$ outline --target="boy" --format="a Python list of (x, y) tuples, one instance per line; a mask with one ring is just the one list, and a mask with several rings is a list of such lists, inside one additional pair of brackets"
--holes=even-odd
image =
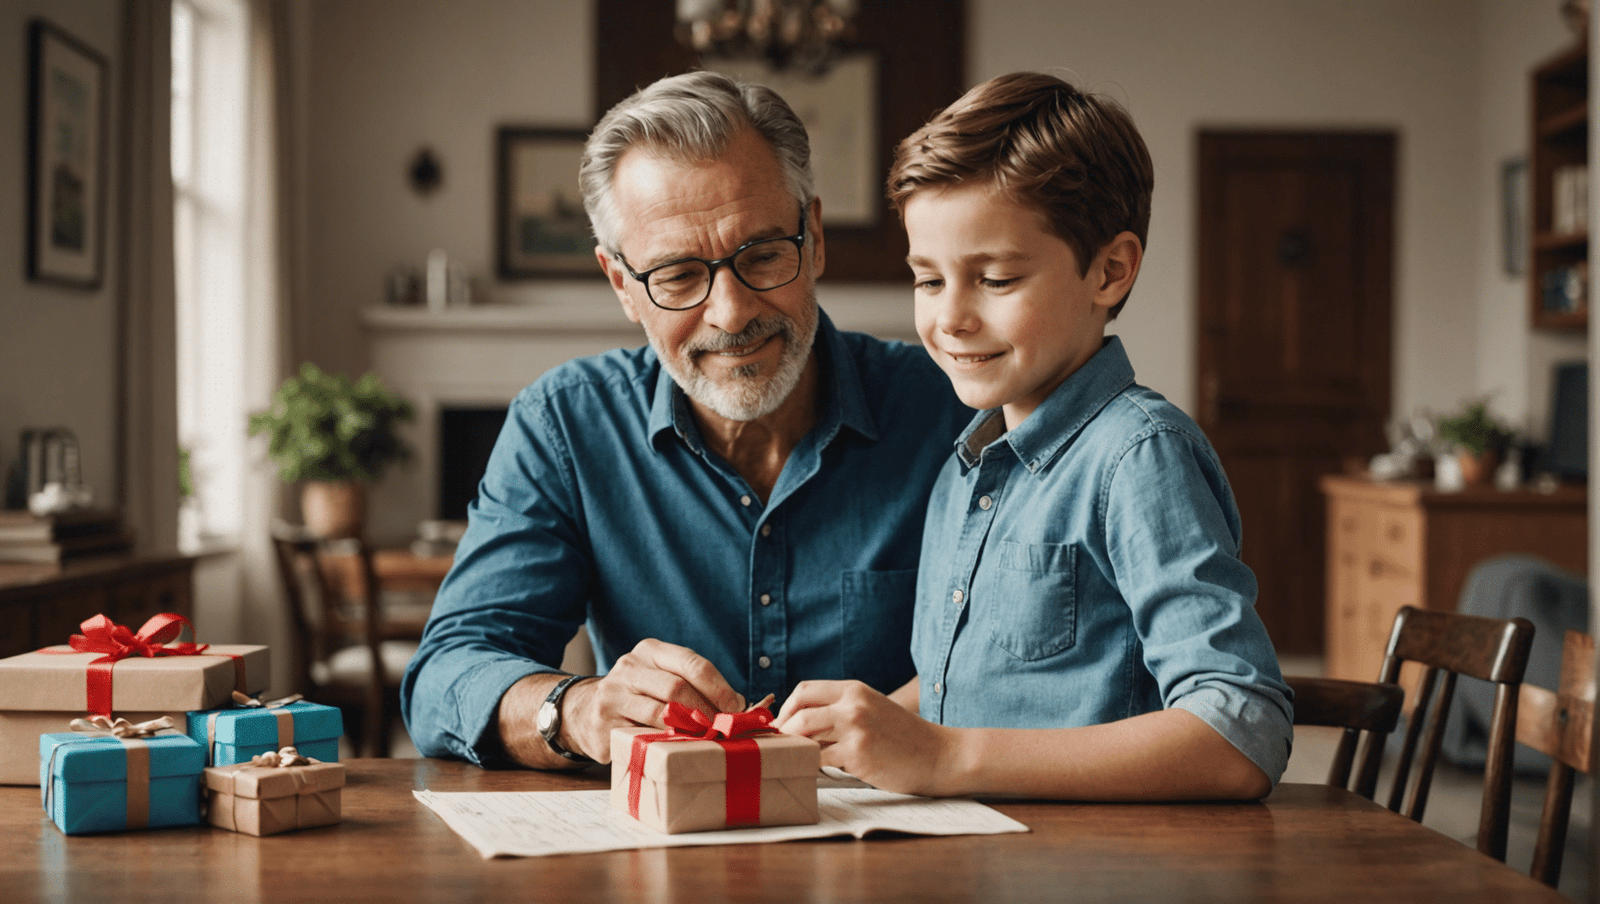
[(1046, 75), (1018, 73), (980, 84), (900, 144), (887, 184), (908, 232), (918, 333), (964, 403), (980, 409), (933, 488), (924, 534), (912, 650), (919, 677), (888, 697), (855, 682), (803, 682), (781, 708), (777, 726), (824, 743), (823, 760), (881, 788), (936, 796), (998, 794), (1070, 799), (1251, 799), (1267, 794), (1284, 770), (1292, 737), (1290, 695), (1254, 603), (1256, 581), (1238, 557), (1240, 519), (1216, 454), (1192, 419), (1135, 380), (1120, 340), (1103, 332), (1125, 303), (1142, 261), (1153, 180), (1149, 153), (1125, 110)]

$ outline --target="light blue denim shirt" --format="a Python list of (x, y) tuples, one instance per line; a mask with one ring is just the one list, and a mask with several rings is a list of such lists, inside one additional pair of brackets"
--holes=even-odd
[(735, 689), (753, 701), (773, 692), (780, 703), (800, 680), (857, 678), (887, 692), (911, 679), (910, 626), (927, 495), (953, 440), (971, 414), (921, 347), (837, 331), (823, 314), (815, 342), (821, 368), (819, 421), (792, 452), (765, 505), (731, 466), (706, 448), (683, 395), (648, 346), (564, 363), (517, 395), (469, 512), (469, 526), (401, 688), (406, 723), (419, 752), (496, 765), (504, 760), (492, 728), (499, 699), (517, 679), (558, 667), (565, 645), (586, 622), (602, 672), (645, 637), (690, 647), (709, 659)]
[(1194, 713), (1250, 758), (1276, 783), (1286, 766), (1292, 739), (1290, 695), (1265, 629), (1254, 608), (1257, 582), (1238, 556), (1241, 528), (1234, 500), (1213, 448), (1193, 421), (1158, 394), (1138, 384), (1119, 338), (1109, 337), (1096, 355), (1052, 393), (1018, 428), (1006, 433), (999, 409), (979, 413), (962, 435), (934, 488), (923, 538), (913, 643), (923, 717), (943, 724), (967, 727), (1072, 727), (1105, 723), (1175, 706)]

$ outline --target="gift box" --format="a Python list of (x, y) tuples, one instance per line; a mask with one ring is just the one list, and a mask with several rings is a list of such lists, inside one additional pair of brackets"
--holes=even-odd
[(228, 703), (234, 690), (249, 694), (262, 692), (270, 682), (268, 649), (258, 645), (167, 644), (186, 621), (178, 616), (157, 616), (136, 634), (99, 616), (84, 623), (85, 634), (73, 636), (72, 643), (0, 659), (0, 783), (29, 785), (39, 781), (38, 738), (45, 733), (60, 731), (72, 718), (87, 713), (105, 715), (115, 713), (135, 723), (170, 715), (181, 731), (189, 711), (215, 709)]
[[(164, 725), (160, 730), (141, 729), (120, 718), (115, 723), (101, 719), (100, 729), (41, 734), (38, 739), (38, 779), (45, 810), (62, 832), (71, 835), (199, 824), (200, 779), (204, 764), (204, 751), (198, 743), (173, 727), (174, 722), (168, 718), (144, 725)], [(81, 719), (71, 723), (82, 728)]]
[(237, 832), (259, 836), (339, 823), (341, 816), (341, 791), (345, 778), (344, 765), (337, 763), (326, 763), (299, 755), (292, 746), (283, 750), (255, 756), (250, 762), (204, 768), (204, 777), (207, 808), (206, 819), (212, 825)]
[(777, 733), (767, 727), (772, 715), (763, 709), (711, 718), (673, 703), (667, 714), (668, 733), (649, 728), (615, 728), (611, 734), (612, 778), (610, 804), (658, 831), (668, 834), (740, 827), (814, 824), (818, 821), (817, 778), (820, 767), (820, 746), (810, 739)]
[(301, 701), (298, 696), (265, 704), (237, 692), (234, 696), (235, 705), (225, 709), (187, 713), (187, 733), (203, 746), (207, 753), (207, 765), (218, 766), (246, 763), (258, 755), (288, 747), (295, 747), (300, 754), (328, 763), (338, 761), (338, 742), (343, 733), (342, 714), (337, 708)]

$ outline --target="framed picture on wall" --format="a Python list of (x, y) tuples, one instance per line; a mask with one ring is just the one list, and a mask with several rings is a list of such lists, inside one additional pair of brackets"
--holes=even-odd
[(44, 20), (30, 22), (27, 197), (27, 278), (87, 288), (98, 287), (102, 281), (104, 220), (106, 88), (106, 62), (100, 54)]
[(601, 276), (601, 271), (594, 255), (594, 241), (578, 187), (578, 172), (586, 131), (527, 127), (501, 127), (497, 138), (497, 215), (498, 275), (503, 279)]

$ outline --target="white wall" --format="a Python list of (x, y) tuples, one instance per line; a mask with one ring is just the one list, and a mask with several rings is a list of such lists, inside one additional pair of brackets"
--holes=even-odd
[[(970, 0), (969, 82), (1017, 69), (1050, 69), (1123, 100), (1139, 121), (1155, 158), (1157, 181), (1150, 250), (1140, 288), (1119, 325), (1143, 379), (1187, 407), (1194, 400), (1195, 212), (1194, 135), (1203, 127), (1382, 128), (1399, 133), (1395, 290), (1394, 411), (1443, 408), (1490, 389), (1507, 416), (1540, 425), (1550, 359), (1582, 353), (1582, 340), (1528, 335), (1519, 283), (1498, 274), (1498, 160), (1525, 146), (1527, 70), (1570, 41), (1553, 3), (1536, 11), (1520, 0), (1304, 0), (1062, 2), (1058, 0)], [(313, 6), (311, 302), (317, 317), (312, 354), (329, 366), (356, 371), (368, 363), (355, 311), (381, 301), (384, 272), (399, 264), (419, 264), (430, 247), (443, 247), (480, 278), (490, 301), (610, 300), (595, 283), (499, 283), (493, 280), (492, 196), (494, 128), (507, 122), (580, 127), (593, 123), (590, 5), (571, 2), (323, 0)], [(447, 182), (434, 196), (419, 199), (405, 186), (405, 163), (425, 143), (442, 157)], [(904, 304), (903, 287), (830, 285), (823, 296), (889, 306)]]
[(16, 456), (19, 431), (26, 427), (64, 426), (72, 430), (80, 442), (84, 477), (101, 501), (113, 501), (116, 462), (115, 405), (116, 280), (119, 257), (115, 213), (119, 190), (115, 166), (109, 168), (105, 185), (104, 281), (99, 289), (89, 290), (28, 281), (25, 275), (26, 172), (25, 137), (28, 21), (35, 17), (45, 18), (104, 57), (109, 71), (105, 95), (112, 109), (106, 122), (108, 150), (113, 147), (118, 122), (121, 4), (110, 0), (0, 0), (0, 122), (5, 140), (0, 140), (0, 469), (10, 468)]

